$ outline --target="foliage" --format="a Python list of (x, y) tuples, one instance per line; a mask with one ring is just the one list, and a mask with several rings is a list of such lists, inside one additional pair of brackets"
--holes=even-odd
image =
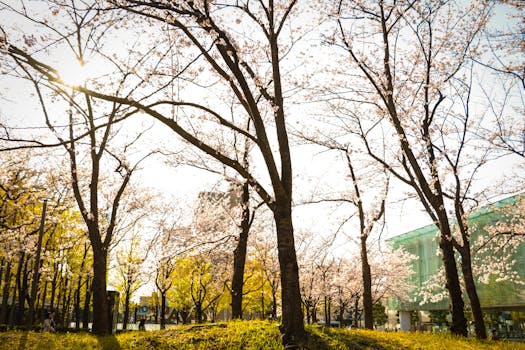
[[(283, 349), (277, 324), (263, 321), (234, 321), (234, 322), (209, 325), (195, 325), (179, 326), (169, 330), (149, 332), (127, 332), (115, 336), (97, 337), (84, 333), (57, 334), (28, 332), (14, 332), (0, 333), (0, 350), (9, 349), (102, 349), (112, 350), (183, 349)], [(335, 349), (471, 349), (525, 349), (525, 344), (511, 343), (500, 341), (480, 341), (472, 339), (459, 339), (448, 335), (421, 333), (384, 332), (307, 326), (309, 337), (302, 346), (312, 350)]]
[(388, 317), (385, 311), (385, 307), (380, 301), (374, 304), (373, 305), (373, 319), (375, 324), (378, 325), (383, 325), (388, 321)]

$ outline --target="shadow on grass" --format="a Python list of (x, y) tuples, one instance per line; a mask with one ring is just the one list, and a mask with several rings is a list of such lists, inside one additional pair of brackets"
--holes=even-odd
[(374, 337), (345, 330), (339, 329), (335, 329), (324, 327), (317, 327), (310, 327), (307, 348), (313, 350), (340, 349), (346, 349), (359, 350), (364, 349), (387, 350), (409, 349), (399, 341), (390, 340), (387, 342), (383, 342)]
[(27, 344), (28, 338), (28, 332), (26, 331), (24, 331), (21, 336), (20, 339), (18, 350), (24, 350), (28, 348)]
[(119, 343), (114, 335), (110, 335), (106, 336), (98, 336), (96, 337), (98, 342), (100, 346), (103, 350), (121, 350), (121, 347)]

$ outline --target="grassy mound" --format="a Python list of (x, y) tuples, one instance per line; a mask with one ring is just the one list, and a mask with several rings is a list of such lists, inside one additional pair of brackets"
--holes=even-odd
[[(149, 332), (127, 332), (115, 336), (97, 337), (84, 333), (54, 334), (30, 332), (10, 332), (0, 333), (0, 350), (23, 350), (27, 349), (42, 350), (68, 349), (75, 350), (148, 350), (152, 349), (159, 350), (229, 349), (234, 350), (283, 349), (277, 324), (261, 321), (241, 321), (235, 322), (216, 324), (178, 326), (169, 330)], [(374, 331), (337, 329), (314, 326), (307, 326), (308, 338), (302, 345), (304, 349), (316, 350), (339, 349), (375, 349), (379, 350), (420, 349), (444, 349), (448, 350), (465, 349), (508, 349), (525, 350), (525, 344), (511, 343), (500, 341), (478, 341), (474, 339), (461, 339), (443, 335), (420, 333), (390, 333)]]

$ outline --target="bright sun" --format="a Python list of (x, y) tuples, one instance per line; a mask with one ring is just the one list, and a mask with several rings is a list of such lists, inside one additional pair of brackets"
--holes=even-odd
[(84, 61), (83, 65), (78, 59), (74, 59), (61, 62), (58, 71), (60, 78), (67, 84), (77, 86), (84, 85), (86, 81), (90, 78), (90, 72), (88, 64), (87, 65)]

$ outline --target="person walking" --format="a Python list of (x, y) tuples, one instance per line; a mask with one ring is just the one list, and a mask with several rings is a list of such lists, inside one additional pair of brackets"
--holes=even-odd
[(55, 329), (54, 312), (49, 312), (48, 311), (47, 316), (43, 323), (43, 332), (49, 332), (53, 333), (57, 331)]

